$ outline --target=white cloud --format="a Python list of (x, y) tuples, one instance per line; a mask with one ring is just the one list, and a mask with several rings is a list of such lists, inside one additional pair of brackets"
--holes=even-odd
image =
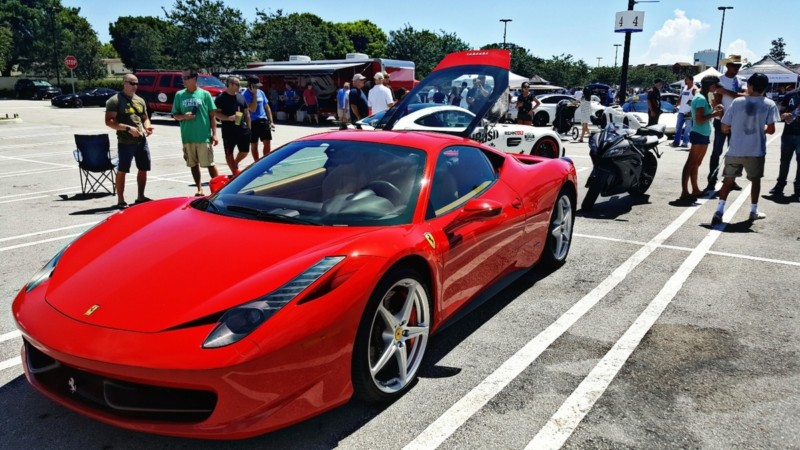
[(725, 52), (726, 56), (733, 55), (741, 55), (741, 57), (747, 60), (751, 63), (754, 63), (761, 59), (762, 55), (760, 56), (756, 54), (747, 47), (747, 43), (742, 39), (737, 39), (729, 44)]
[(685, 11), (676, 8), (674, 18), (666, 20), (661, 28), (651, 37), (648, 49), (640, 58), (641, 63), (648, 64), (652, 63), (665, 64), (672, 64), (676, 62), (692, 62), (695, 50), (695, 40), (699, 32), (707, 29), (711, 26), (696, 19), (687, 18)]

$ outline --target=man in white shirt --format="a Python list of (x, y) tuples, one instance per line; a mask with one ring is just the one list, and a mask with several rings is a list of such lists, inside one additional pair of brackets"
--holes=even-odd
[[(720, 76), (720, 84), (715, 93), (712, 108), (721, 103), (726, 111), (729, 108), (734, 99), (741, 96), (742, 86), (737, 76), (742, 63), (738, 61), (729, 61), (726, 65), (726, 73)], [(717, 182), (719, 169), (719, 160), (724, 148), (724, 144), (729, 135), (723, 133), (720, 119), (716, 118), (713, 123), (714, 131), (714, 139), (712, 152), (710, 158), (709, 167), (708, 186), (706, 190), (714, 190)], [(738, 184), (734, 183), (732, 190), (741, 190)]]
[(382, 111), (386, 110), (395, 104), (394, 103), (390, 89), (384, 85), (384, 76), (382, 72), (377, 72), (374, 76), (374, 80), (375, 84), (372, 89), (370, 89), (368, 96), (368, 102), (371, 109), (371, 114), (375, 114)]
[(694, 80), (693, 76), (687, 74), (684, 79), (684, 85), (682, 86), (680, 96), (678, 102), (678, 111), (676, 125), (676, 133), (672, 145), (674, 148), (680, 146), (684, 148), (688, 148), (689, 136), (692, 130), (691, 103), (694, 96), (697, 90), (694, 84)]

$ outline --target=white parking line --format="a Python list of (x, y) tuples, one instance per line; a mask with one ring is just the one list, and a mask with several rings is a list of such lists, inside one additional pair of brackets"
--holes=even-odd
[(31, 246), (50, 242), (67, 239), (69, 238), (73, 238), (80, 235), (80, 232), (75, 234), (64, 235), (58, 237), (41, 240), (7, 247), (0, 247), (0, 252), (2, 252)]
[(10, 332), (0, 335), (0, 342), (3, 342), (21, 337), (21, 334), (19, 330), (15, 330)]
[[(721, 224), (710, 231), (667, 282), (661, 290), (624, 334), (579, 385), (526, 447), (526, 450), (557, 449), (562, 446), (605, 391), (632, 353), (637, 348), (644, 336), (655, 323), (720, 235), (725, 225)], [(749, 197), (751, 185), (747, 185), (742, 191), (725, 214), (724, 222), (729, 222), (739, 208)]]
[(0, 370), (4, 370), (13, 367), (20, 365), (21, 365), (21, 358), (22, 357), (18, 356), (17, 357), (7, 360), (0, 362)]
[(702, 202), (688, 208), (676, 219), (617, 268), (603, 281), (549, 326), (530, 341), (521, 349), (450, 408), (407, 445), (403, 449), (429, 449), (437, 447), (503, 389), (542, 354), (550, 345), (591, 309), (673, 234), (697, 211)]
[(58, 228), (45, 230), (29, 233), (3, 238), (0, 238), (0, 242), (4, 242), (13, 240), (24, 239), (30, 237), (67, 230), (92, 226), (100, 222), (100, 220), (96, 220), (98, 221), (89, 222), (67, 226)]

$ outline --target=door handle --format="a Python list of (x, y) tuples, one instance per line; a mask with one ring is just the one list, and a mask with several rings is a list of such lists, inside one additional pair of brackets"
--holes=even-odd
[(522, 203), (521, 199), (517, 197), (511, 203), (512, 207), (516, 208), (514, 209), (519, 209), (522, 207)]

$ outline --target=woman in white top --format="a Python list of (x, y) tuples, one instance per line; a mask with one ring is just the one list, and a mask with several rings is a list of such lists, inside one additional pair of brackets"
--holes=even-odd
[(585, 87), (582, 92), (583, 94), (580, 100), (580, 105), (577, 110), (577, 115), (579, 116), (582, 127), (582, 130), (580, 138), (578, 142), (582, 143), (585, 135), (589, 133), (589, 124), (592, 116), (591, 97), (591, 91)]

